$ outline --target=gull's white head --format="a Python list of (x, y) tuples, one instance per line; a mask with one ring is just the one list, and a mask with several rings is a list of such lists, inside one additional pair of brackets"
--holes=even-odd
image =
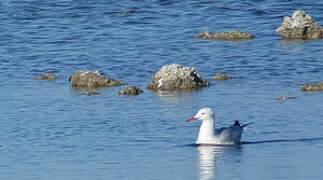
[(199, 120), (203, 121), (214, 120), (214, 114), (212, 109), (210, 108), (203, 108), (199, 110), (196, 115), (192, 117), (185, 121), (188, 122), (194, 120)]

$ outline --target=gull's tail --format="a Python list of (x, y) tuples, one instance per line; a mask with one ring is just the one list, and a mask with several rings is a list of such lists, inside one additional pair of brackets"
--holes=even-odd
[(240, 125), (239, 121), (236, 120), (233, 126), (237, 126), (244, 129), (247, 129), (247, 125), (248, 126), (254, 123), (252, 122), (247, 124), (241, 125)]

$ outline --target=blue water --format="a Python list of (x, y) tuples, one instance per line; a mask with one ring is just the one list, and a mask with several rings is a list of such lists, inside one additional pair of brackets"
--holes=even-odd
[[(0, 179), (39, 179), (43, 180), (72, 179), (78, 180), (99, 179), (291, 179), (321, 179), (323, 163), (323, 96), (323, 92), (303, 93), (300, 86), (307, 83), (318, 83), (323, 81), (323, 40), (290, 42), (282, 40), (275, 30), (281, 23), (284, 16), (289, 16), (297, 9), (303, 10), (312, 16), (319, 24), (323, 25), (323, 1), (311, 1), (292, 0), (275, 2), (267, 0), (253, 1), (212, 1), (202, 0), (164, 1), (160, 0), (88, 1), (56, 0), (26, 1), (2, 0), (0, 7)], [(185, 123), (186, 119), (192, 116), (202, 107), (212, 107), (216, 114), (216, 127), (227, 126), (238, 120), (242, 123), (255, 122), (242, 136), (244, 143), (239, 147), (193, 146), (199, 127), (199, 122)], [(193, 66), (202, 76), (213, 83), (210, 87), (191, 93), (154, 93), (146, 88), (153, 74), (163, 66), (172, 63)], [(135, 85), (144, 90), (144, 94), (134, 97), (119, 97), (118, 92), (122, 87), (100, 89), (101, 96), (78, 96), (83, 92), (72, 89), (68, 77), (78, 70), (98, 70), (106, 76), (125, 81), (127, 85)], [(194, 39), (193, 37), (207, 29), (213, 32), (239, 30), (255, 34), (255, 40), (239, 42), (218, 41)], [(220, 71), (233, 76), (233, 80), (222, 82), (212, 81), (212, 76)], [(52, 71), (58, 78), (54, 81), (37, 81), (32, 78)], [(295, 100), (280, 101), (274, 100), (278, 96), (296, 96)], [(121, 15), (113, 11), (137, 10), (135, 14)]]

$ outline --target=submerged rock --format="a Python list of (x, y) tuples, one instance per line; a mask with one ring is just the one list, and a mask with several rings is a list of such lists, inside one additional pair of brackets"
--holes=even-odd
[(202, 78), (199, 73), (195, 71), (196, 70), (192, 67), (186, 67), (176, 64), (171, 64), (173, 65), (169, 65), (163, 66), (154, 76), (153, 74), (152, 80), (148, 86), (149, 89), (156, 90), (168, 90), (166, 91), (182, 90), (196, 88), (200, 87), (209, 86), (210, 82)]
[(227, 40), (234, 41), (245, 40), (254, 39), (254, 35), (252, 34), (239, 31), (222, 32), (220, 33), (211, 33), (211, 32), (207, 30), (208, 31), (203, 32), (194, 38), (210, 39), (221, 40)]
[(323, 82), (319, 83), (321, 84), (307, 84), (303, 86), (302, 87), (302, 91), (323, 91)]
[(143, 93), (143, 91), (135, 86), (129, 86), (125, 87), (121, 90), (119, 91), (119, 95), (131, 95), (133, 96), (138, 95), (142, 93)]
[(87, 96), (100, 95), (101, 93), (93, 91), (88, 91), (90, 92), (85, 92), (80, 94), (80, 96)]
[(94, 88), (103, 87), (107, 87), (123, 85), (124, 83), (125, 82), (114, 80), (116, 79), (108, 78), (107, 78), (103, 76), (97, 71), (93, 72), (89, 71), (77, 71), (79, 72), (75, 72), (70, 78), (70, 82), (71, 81), (73, 87), (87, 87)]
[(222, 73), (219, 73), (217, 74), (212, 78), (216, 81), (223, 81), (232, 79), (233, 78), (227, 75)]
[(48, 73), (42, 76), (35, 77), (32, 79), (39, 80), (55, 80), (56, 78), (56, 76), (52, 73)]
[(277, 98), (276, 96), (276, 100), (285, 100), (294, 99), (297, 97), (291, 96), (278, 96)]
[(128, 11), (116, 11), (108, 13), (110, 14), (120, 14), (125, 15), (132, 14), (136, 13), (136, 10), (130, 10)]
[(281, 27), (277, 28), (276, 31), (278, 33), (285, 39), (298, 39), (305, 40), (309, 39), (310, 40), (315, 39), (319, 39), (323, 38), (323, 27), (319, 26), (317, 22), (310, 16), (303, 11), (295, 11), (292, 15), (292, 17), (285, 16), (283, 21)]

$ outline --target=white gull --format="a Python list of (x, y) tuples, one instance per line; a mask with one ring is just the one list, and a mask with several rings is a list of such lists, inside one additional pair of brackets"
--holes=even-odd
[(232, 125), (228, 127), (224, 127), (214, 130), (214, 124), (215, 116), (211, 108), (202, 108), (202, 109), (198, 111), (196, 115), (185, 121), (189, 122), (193, 120), (201, 120), (203, 124), (201, 124), (196, 144), (205, 144), (226, 145), (235, 145), (240, 144), (241, 136), (243, 132), (247, 127), (249, 125), (253, 123), (249, 123), (244, 125), (240, 125), (239, 121), (234, 121), (236, 122)]

